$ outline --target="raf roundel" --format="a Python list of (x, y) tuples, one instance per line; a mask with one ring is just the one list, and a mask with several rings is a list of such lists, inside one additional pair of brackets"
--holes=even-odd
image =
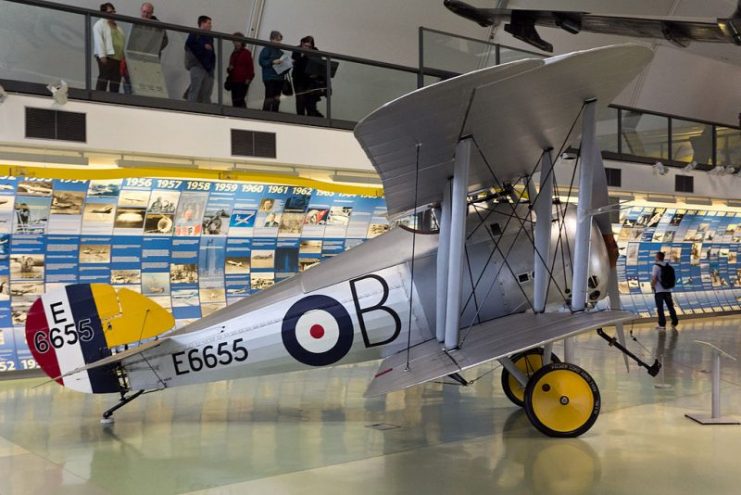
[(349, 351), (353, 343), (354, 330), (351, 317), (345, 308), (336, 300), (330, 297), (321, 295), (313, 295), (304, 298), (293, 304), (285, 315), (282, 326), (282, 339), (285, 347), (291, 356), (300, 362), (313, 366), (324, 366), (332, 364), (343, 358)]

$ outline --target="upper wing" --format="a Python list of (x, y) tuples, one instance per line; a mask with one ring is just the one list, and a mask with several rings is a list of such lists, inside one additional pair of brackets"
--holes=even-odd
[[(650, 49), (636, 45), (619, 45), (594, 49), (541, 60), (523, 60), (473, 72), (420, 89), (386, 104), (360, 121), (355, 129), (355, 135), (382, 179), (389, 216), (398, 216), (418, 206), (441, 201), (444, 184), (452, 175), (455, 146), (462, 137), (473, 136), (483, 155), (490, 159), (489, 166), (476, 152), (472, 158), (469, 179), (469, 191), (481, 190), (496, 185), (492, 171), (502, 183), (531, 173), (544, 149), (561, 147), (586, 99), (596, 98), (604, 104), (611, 102), (651, 59), (653, 54)], [(419, 144), (419, 183), (415, 194), (416, 161)]]
[(552, 52), (553, 48), (551, 44), (541, 39), (534, 26), (560, 28), (574, 34), (583, 31), (588, 32), (646, 38), (665, 39), (684, 47), (691, 41), (714, 42), (723, 42), (741, 45), (741, 5), (731, 17), (711, 21), (685, 20), (681, 19), (600, 15), (574, 11), (553, 11), (518, 9), (494, 9), (478, 8), (458, 0), (445, 0), (444, 4), (450, 10), (483, 26), (489, 26), (502, 21), (509, 21), (504, 29), (518, 39), (545, 51)]
[(478, 365), (589, 330), (635, 319), (635, 315), (622, 311), (603, 311), (605, 312), (555, 313), (540, 314), (528, 313), (514, 314), (486, 322), (472, 327), (469, 334), (459, 349), (445, 352), (440, 343), (433, 339), (411, 348), (408, 357), (406, 350), (385, 358), (365, 393), (366, 397), (381, 395), (449, 375)]

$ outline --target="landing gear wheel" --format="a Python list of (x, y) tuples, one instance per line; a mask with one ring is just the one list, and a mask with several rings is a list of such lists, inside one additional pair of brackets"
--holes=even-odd
[(585, 370), (571, 363), (551, 363), (540, 368), (530, 379), (525, 389), (525, 411), (531, 423), (541, 432), (551, 437), (577, 437), (589, 430), (598, 417), (601, 405), (599, 390), (594, 380)]
[[(513, 355), (511, 359), (516, 367), (522, 371), (529, 379), (533, 374), (543, 366), (543, 356), (544, 352), (543, 348), (535, 348), (524, 352)], [(514, 404), (520, 407), (524, 407), (524, 401), (525, 389), (506, 368), (502, 370), (501, 378), (501, 382), (504, 393)], [(560, 359), (552, 352), (551, 357), (551, 362), (560, 362)]]

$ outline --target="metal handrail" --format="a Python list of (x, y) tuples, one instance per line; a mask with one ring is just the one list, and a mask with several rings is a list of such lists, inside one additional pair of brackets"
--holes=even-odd
[(38, 7), (62, 12), (71, 13), (98, 18), (106, 18), (133, 24), (147, 25), (167, 30), (191, 34), (203, 34), (224, 40), (245, 42), (250, 45), (269, 46), (288, 51), (292, 51), (321, 56), (333, 59), (407, 72), (412, 73), (418, 73), (417, 68), (354, 56), (319, 50), (304, 49), (299, 46), (276, 43), (255, 38), (234, 36), (233, 34), (216, 31), (207, 31), (175, 24), (118, 14), (111, 14), (88, 8), (64, 5), (43, 0), (1, 0), (6, 2)]

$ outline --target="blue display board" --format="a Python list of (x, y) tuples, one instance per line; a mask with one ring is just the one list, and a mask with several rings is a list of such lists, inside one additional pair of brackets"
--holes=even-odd
[[(295, 186), (172, 179), (135, 178), (112, 180), (78, 181), (0, 177), (0, 372), (35, 368), (24, 335), (26, 311), (40, 294), (74, 283), (106, 283), (139, 291), (172, 311), (179, 326), (207, 315), (235, 301), (255, 293), (389, 229), (383, 198), (348, 195)], [(664, 251), (677, 272), (675, 298), (680, 314), (708, 314), (721, 311), (741, 311), (741, 212), (635, 207), (624, 211), (616, 228), (621, 255), (618, 261), (619, 287), (624, 308), (647, 318), (656, 315), (649, 279), (656, 250)]]
[(355, 196), (277, 184), (255, 184), (193, 180), (140, 178), (82, 181), (0, 177), (0, 372), (35, 368), (25, 340), (24, 327), (27, 309), (42, 293), (72, 283), (106, 283), (139, 291), (171, 310), (179, 326), (197, 319), (301, 271), (327, 257), (335, 255), (388, 229), (383, 198)]
[(741, 311), (741, 265), (738, 260), (741, 249), (741, 214), (732, 211), (700, 210), (646, 207), (634, 207), (622, 212), (619, 225), (615, 225), (621, 255), (618, 261), (618, 272), (621, 300), (625, 308), (646, 317), (656, 316), (656, 310), (650, 283), (650, 278), (656, 251), (663, 251), (676, 271), (677, 283), (673, 291), (679, 314), (707, 314), (732, 311)]

